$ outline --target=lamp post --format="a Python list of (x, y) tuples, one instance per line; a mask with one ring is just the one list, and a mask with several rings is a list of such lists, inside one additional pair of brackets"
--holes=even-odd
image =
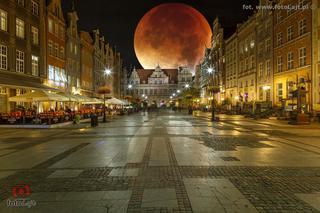
[(212, 75), (212, 93), (211, 108), (211, 120), (212, 122), (215, 121), (215, 117), (214, 106), (215, 102), (214, 104), (215, 101), (214, 96), (215, 92), (214, 85), (214, 69), (211, 67), (210, 66), (207, 70), (207, 73), (211, 75)]
[[(100, 94), (103, 94), (104, 105), (103, 108), (103, 123), (106, 123), (106, 94), (108, 94), (112, 91), (106, 86), (99, 89), (99, 91)], [(105, 76), (108, 77), (111, 73), (111, 69), (107, 68), (104, 71)]]

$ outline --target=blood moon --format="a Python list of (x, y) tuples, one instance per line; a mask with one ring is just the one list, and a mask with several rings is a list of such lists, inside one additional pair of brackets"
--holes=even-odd
[(146, 69), (154, 69), (158, 64), (163, 68), (169, 69), (172, 68), (176, 68), (179, 66), (187, 66), (192, 68), (197, 64), (198, 64), (203, 56), (205, 48), (211, 46), (210, 44), (212, 33), (210, 26), (204, 16), (198, 11), (192, 7), (181, 3), (168, 3), (156, 6), (144, 15), (136, 28), (134, 38), (134, 47), (136, 55), (141, 65)]

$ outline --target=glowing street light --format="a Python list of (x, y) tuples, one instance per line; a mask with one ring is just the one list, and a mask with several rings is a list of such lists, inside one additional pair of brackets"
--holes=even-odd
[(176, 95), (174, 92), (172, 96), (175, 97)]
[(190, 86), (191, 85), (187, 84), (186, 83), (185, 88), (189, 88)]
[(130, 83), (128, 86), (128, 89), (132, 89), (132, 85)]
[(179, 90), (177, 90), (178, 95), (181, 91)]
[(207, 70), (207, 71), (209, 74), (213, 73), (213, 68), (209, 67)]
[(107, 68), (104, 70), (105, 75), (109, 76), (111, 73), (111, 69)]

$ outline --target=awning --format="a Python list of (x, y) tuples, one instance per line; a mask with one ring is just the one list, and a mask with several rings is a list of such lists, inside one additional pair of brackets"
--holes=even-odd
[(66, 102), (70, 100), (67, 97), (54, 93), (49, 92), (51, 91), (39, 90), (38, 91), (26, 93), (22, 95), (11, 97), (9, 99), (10, 102), (42, 102), (53, 101), (57, 101)]
[(90, 98), (86, 97), (86, 100), (82, 101), (83, 104), (101, 104), (104, 102), (102, 100), (95, 98)]
[(41, 83), (40, 79), (38, 78), (20, 74), (12, 72), (6, 71), (1, 71), (0, 74), (0, 87), (19, 88), (32, 89), (37, 90), (41, 89), (42, 90), (58, 90), (58, 89), (47, 86)]

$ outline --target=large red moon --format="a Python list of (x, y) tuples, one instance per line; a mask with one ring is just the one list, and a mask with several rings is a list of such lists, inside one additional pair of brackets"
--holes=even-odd
[(211, 47), (210, 43), (212, 34), (211, 28), (206, 19), (201, 13), (192, 7), (181, 3), (167, 3), (156, 6), (144, 15), (136, 28), (134, 39), (134, 47), (136, 55), (141, 65), (146, 69), (154, 69), (159, 64), (162, 68), (169, 69), (176, 68), (180, 66), (186, 66), (192, 68), (199, 63), (203, 56), (205, 47)]

